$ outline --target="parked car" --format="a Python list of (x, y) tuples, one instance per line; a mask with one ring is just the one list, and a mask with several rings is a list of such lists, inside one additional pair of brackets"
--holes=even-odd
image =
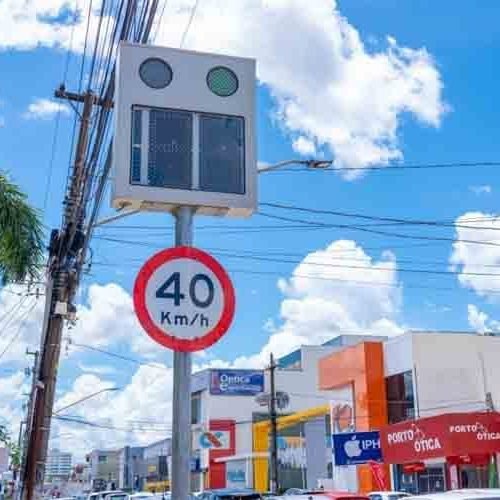
[(154, 497), (154, 494), (146, 491), (147, 492), (138, 492), (131, 494), (128, 495), (128, 500), (154, 500), (150, 497)]
[(309, 493), (296, 495), (285, 495), (281, 498), (288, 500), (369, 500), (369, 497), (361, 494), (351, 493), (347, 492), (325, 491), (320, 490)]
[(367, 495), (372, 500), (400, 500), (407, 497), (412, 496), (409, 494), (404, 492), (394, 491), (375, 491), (377, 492), (372, 492)]
[(225, 488), (227, 489), (222, 489), (206, 490), (200, 494), (197, 498), (197, 500), (262, 500), (261, 494), (249, 489), (239, 489)]
[(301, 495), (305, 495), (322, 494), (324, 490), (312, 490), (296, 488), (290, 488), (284, 492), (283, 496), (287, 496), (296, 495), (294, 496)]
[[(88, 495), (87, 500), (106, 500), (109, 495), (127, 496), (128, 495), (120, 490), (104, 490), (106, 491), (93, 492)], [(114, 500), (118, 500), (119, 499), (112, 499)], [(121, 497), (119, 500), (122, 500)]]
[(500, 500), (500, 489), (463, 489), (461, 490), (452, 490), (447, 492), (426, 494), (419, 496), (414, 496), (406, 497), (405, 500), (449, 500), (453, 499), (460, 500)]

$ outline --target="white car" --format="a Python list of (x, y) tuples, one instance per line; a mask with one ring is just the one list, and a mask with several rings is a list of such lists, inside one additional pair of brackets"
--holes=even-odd
[(452, 499), (461, 500), (500, 500), (500, 489), (462, 489), (460, 490), (453, 490), (441, 493), (432, 493), (419, 496), (411, 496), (406, 498), (405, 500), (448, 500)]
[(369, 500), (400, 500), (407, 497), (410, 497), (410, 494), (404, 492), (394, 491), (376, 491), (368, 494)]
[(129, 494), (128, 496), (128, 500), (154, 500), (151, 498), (155, 496), (153, 493), (149, 492), (135, 492), (137, 493)]

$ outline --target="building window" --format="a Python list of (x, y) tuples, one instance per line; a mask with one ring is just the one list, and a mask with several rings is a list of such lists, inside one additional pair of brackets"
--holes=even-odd
[(389, 424), (392, 424), (415, 418), (415, 411), (413, 385), (413, 376), (411, 370), (403, 373), (397, 374), (386, 378), (387, 404)]
[(98, 463), (107, 463), (107, 456), (103, 455), (99, 455), (98, 458)]
[(199, 424), (201, 421), (201, 393), (198, 392), (191, 395), (191, 423), (194, 424)]

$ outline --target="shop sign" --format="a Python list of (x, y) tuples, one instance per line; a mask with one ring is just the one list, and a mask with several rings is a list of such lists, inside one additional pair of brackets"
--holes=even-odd
[(200, 447), (204, 449), (208, 449), (225, 450), (230, 449), (230, 431), (218, 430), (216, 431), (211, 431), (203, 432), (200, 436), (199, 441)]
[(496, 413), (457, 413), (455, 414), (446, 414), (422, 419), (412, 422), (405, 422), (386, 427), (381, 432), (381, 441), (384, 460), (388, 463), (398, 463), (413, 462), (433, 458), (490, 453), (500, 451), (500, 415)]
[(228, 469), (226, 474), (226, 478), (227, 482), (234, 483), (246, 483), (246, 474), (245, 470), (241, 469)]
[(374, 461), (380, 461), (382, 457), (381, 452), (379, 431), (373, 431), (369, 432), (341, 433), (332, 435), (333, 441), (333, 446), (335, 461), (335, 465), (348, 465), (368, 463)]
[(247, 370), (212, 370), (210, 382), (210, 394), (215, 395), (242, 396), (255, 396), (264, 391), (264, 372), (260, 370), (259, 371)]

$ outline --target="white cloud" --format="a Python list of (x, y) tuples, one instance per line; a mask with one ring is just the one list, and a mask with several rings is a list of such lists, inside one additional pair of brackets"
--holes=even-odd
[[(90, 0), (81, 0), (78, 4), (78, 12), (74, 12), (74, 2), (70, 0), (29, 0), (29, 2), (16, 0), (1, 0), (0, 5), (0, 50), (16, 49), (21, 50), (30, 50), (40, 46), (55, 48), (68, 48), (72, 38), (72, 50), (79, 52), (83, 50)], [(94, 40), (97, 32), (100, 7), (100, 3), (94, 2), (91, 11), (89, 30), (89, 40)], [(108, 20), (107, 15), (103, 19), (104, 27)], [(110, 19), (111, 31), (114, 25), (114, 20)]]
[(468, 321), (471, 328), (477, 332), (481, 334), (492, 333), (496, 333), (500, 332), (500, 322), (496, 320), (492, 320), (486, 312), (480, 311), (478, 307), (472, 304), (469, 304), (467, 309), (468, 313)]
[(468, 307), (468, 321), (471, 328), (479, 333), (484, 334), (488, 329), (486, 325), (489, 316), (485, 313), (480, 311), (475, 305), (469, 304)]
[(294, 150), (304, 156), (311, 156), (316, 155), (316, 147), (313, 141), (310, 140), (303, 136), (299, 136), (293, 143), (292, 146)]
[(0, 377), (0, 424), (5, 425), (12, 438), (16, 438), (18, 434), (20, 421), (22, 416), (21, 407), (22, 401), (26, 399), (23, 393), (28, 390), (26, 379), (23, 371), (19, 371), (8, 377)]
[(0, 116), (0, 128), (6, 127), (5, 126), (5, 118), (2, 116)]
[[(389, 252), (385, 252), (382, 259), (377, 261), (366, 254), (362, 248), (352, 241), (346, 240), (337, 240), (324, 249), (308, 254), (294, 270), (290, 279), (279, 280), (279, 287), (284, 296), (280, 310), (281, 324), (277, 326), (268, 322), (267, 327), (272, 324), (272, 329), (267, 343), (256, 355), (237, 357), (231, 365), (238, 367), (252, 367), (265, 365), (268, 361), (270, 352), (279, 357), (303, 345), (318, 344), (344, 333), (391, 336), (403, 333), (403, 328), (396, 322), (401, 303), (401, 287), (397, 278), (397, 266), (394, 256)], [(345, 261), (348, 254), (352, 261)], [(218, 361), (212, 361), (211, 365), (217, 365)], [(352, 267), (344, 267), (345, 263)]]
[(478, 185), (474, 186), (470, 186), (469, 189), (472, 192), (477, 195), (487, 194), (491, 194), (492, 192), (492, 187), (489, 185)]
[[(408, 112), (423, 124), (438, 127), (447, 108), (442, 99), (443, 84), (434, 60), (425, 48), (413, 49), (399, 45), (393, 38), (388, 37), (384, 48), (377, 52), (367, 50), (357, 29), (339, 12), (335, 0), (243, 0), (221, 4), (216, 0), (205, 0), (198, 8), (185, 43), (186, 48), (253, 57), (257, 59), (258, 77), (261, 83), (268, 86), (275, 102), (275, 116), (285, 132), (295, 137), (302, 136), (315, 143), (317, 148), (331, 150), (337, 167), (362, 167), (375, 164), (387, 164), (403, 157), (398, 138), (401, 116)], [(157, 41), (161, 44), (178, 47), (191, 12), (192, 0), (175, 0), (169, 4)], [(351, 178), (360, 172), (349, 172)]]
[(81, 362), (77, 364), (81, 371), (87, 374), (102, 375), (111, 375), (116, 373), (116, 369), (112, 366), (108, 365), (88, 365)]
[(453, 244), (453, 249), (450, 258), (451, 269), (458, 272), (458, 279), (461, 285), (474, 291), (479, 295), (494, 300), (500, 300), (500, 281), (498, 276), (500, 267), (500, 216), (478, 212), (468, 212), (457, 218), (455, 222), (456, 228), (456, 240)]
[[(129, 383), (119, 391), (102, 393), (78, 404), (60, 413), (72, 419), (77, 418), (97, 425), (91, 426), (80, 423), (54, 419), (51, 435), (54, 444), (64, 449), (72, 449), (79, 457), (93, 448), (118, 448), (127, 444), (147, 444), (171, 435), (172, 395), (172, 370), (158, 363), (152, 366), (140, 366), (133, 375)], [(92, 374), (85, 374), (78, 377), (73, 383), (72, 388), (56, 400), (55, 408), (62, 408), (105, 388), (117, 386), (114, 382)]]
[[(147, 357), (153, 358), (164, 352), (145, 334), (137, 319), (134, 311), (132, 299), (129, 293), (116, 283), (110, 283), (106, 285), (93, 284), (89, 287), (84, 304), (80, 304), (77, 308), (77, 323), (68, 333), (73, 343), (104, 347), (119, 344), (124, 342), (135, 352)], [(78, 344), (73, 349), (78, 350)]]
[(37, 98), (29, 105), (27, 110), (23, 116), (27, 119), (38, 119), (47, 120), (52, 118), (59, 112), (64, 115), (69, 115), (70, 111), (69, 107), (67, 105), (49, 100), (44, 98)]

